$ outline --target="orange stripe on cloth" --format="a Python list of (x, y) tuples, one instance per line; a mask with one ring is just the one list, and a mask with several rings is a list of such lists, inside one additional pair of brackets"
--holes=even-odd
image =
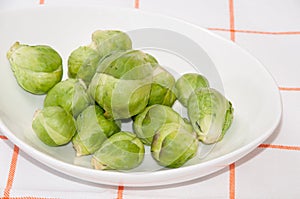
[(294, 87), (295, 88), (289, 87), (279, 87), (279, 90), (284, 91), (300, 91), (300, 88)]
[(10, 192), (10, 191), (12, 187), (13, 182), (16, 168), (16, 165), (18, 157), (19, 151), (19, 149), (15, 144), (14, 149), (11, 162), (10, 165), (9, 175), (7, 181), (6, 187), (4, 191), (4, 198), (9, 198)]
[(116, 199), (123, 199), (123, 196), (124, 186), (120, 186), (122, 185), (118, 186), (118, 194)]
[(208, 28), (209, 30), (218, 31), (234, 32), (239, 33), (244, 33), (257, 34), (261, 34), (278, 35), (295, 35), (300, 34), (300, 31), (280, 31), (276, 32), (272, 31), (264, 31), (248, 30), (239, 30), (233, 29), (217, 28)]
[[(234, 30), (235, 27), (234, 22), (234, 5), (233, 0), (229, 0), (229, 6), (230, 22), (230, 30)], [(231, 36), (230, 36), (232, 41), (235, 41), (235, 32), (233, 31), (229, 31), (231, 32)]]
[(261, 144), (260, 143), (259, 148), (271, 148), (276, 149), (291, 150), (299, 150), (300, 152), (300, 146), (291, 146), (281, 145), (265, 144)]
[(135, 0), (134, 6), (137, 10), (139, 7), (139, 0)]
[(6, 136), (0, 135), (0, 139), (2, 139), (7, 140), (8, 138)]
[(229, 165), (229, 171), (230, 175), (229, 180), (229, 187), (230, 199), (235, 199), (235, 163), (233, 163)]

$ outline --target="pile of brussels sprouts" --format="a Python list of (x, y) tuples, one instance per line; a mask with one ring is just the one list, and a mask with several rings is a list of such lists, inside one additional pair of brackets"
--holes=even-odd
[[(68, 58), (68, 78), (62, 81), (63, 73), (62, 58), (52, 47), (45, 45), (39, 45), (31, 46), (17, 42), (6, 52), (11, 68), (19, 85), (28, 92), (35, 94), (45, 94), (44, 107), (36, 111), (32, 123), (32, 128), (40, 140), (48, 146), (61, 146), (72, 142), (77, 156), (92, 155), (91, 164), (94, 169), (130, 170), (140, 165), (144, 159), (145, 145), (151, 147), (151, 154), (158, 164), (166, 167), (175, 168), (180, 167), (196, 155), (200, 141), (204, 144), (212, 144), (220, 141), (232, 123), (233, 117), (233, 108), (231, 103), (218, 91), (210, 87), (207, 79), (202, 75), (195, 73), (188, 73), (183, 75), (176, 80), (171, 73), (161, 66), (154, 57), (140, 50), (132, 49), (132, 41), (126, 33), (118, 30), (98, 30), (92, 33), (92, 40), (90, 44), (73, 50)], [(187, 109), (188, 119), (183, 117), (171, 107), (177, 99)], [(122, 131), (122, 122), (132, 120), (132, 126), (133, 132)]]

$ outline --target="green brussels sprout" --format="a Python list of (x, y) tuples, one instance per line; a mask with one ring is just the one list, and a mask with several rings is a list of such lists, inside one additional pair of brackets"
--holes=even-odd
[(36, 94), (44, 94), (48, 92), (54, 85), (61, 81), (63, 73), (62, 63), (62, 59), (58, 53), (54, 49), (49, 46), (43, 45), (30, 46), (16, 42), (11, 47), (7, 53), (7, 57), (10, 63), (11, 68), (18, 83), (23, 89), (31, 93)]
[(97, 30), (92, 33), (92, 42), (90, 46), (92, 48), (96, 50), (97, 50), (101, 57), (102, 57), (114, 51), (124, 50), (128, 50), (132, 49), (132, 42), (130, 38), (126, 33), (119, 30)]
[(158, 66), (154, 69), (153, 76), (153, 82), (151, 86), (151, 90), (149, 99), (148, 106), (150, 106), (154, 104), (160, 104), (168, 106), (172, 106), (174, 103), (176, 99), (176, 95), (173, 91), (175, 83), (175, 78), (170, 73), (160, 66)]
[(94, 154), (91, 161), (92, 165), (95, 169), (102, 170), (129, 170), (134, 168), (141, 164), (144, 158), (145, 149), (143, 144), (133, 133), (127, 132), (122, 131), (115, 134), (108, 138)]
[(76, 119), (77, 129), (77, 133), (72, 140), (73, 146), (76, 151), (78, 156), (93, 154), (97, 150), (98, 150), (103, 142), (112, 135), (120, 131), (120, 124), (114, 120), (105, 118), (103, 109), (96, 105), (91, 105), (84, 110)]
[(214, 89), (210, 88), (201, 88), (192, 93), (188, 101), (188, 115), (190, 119), (192, 125), (198, 136), (199, 140), (206, 144), (212, 144), (217, 142), (221, 140), (232, 123), (234, 110), (230, 101), (227, 100), (221, 93)]
[(53, 87), (47, 94), (44, 100), (44, 105), (45, 107), (52, 106), (59, 106), (63, 107), (66, 111), (70, 112), (74, 117), (76, 117), (87, 107), (92, 103), (92, 98), (88, 95), (86, 86), (85, 86), (84, 82), (78, 79), (67, 79), (65, 80), (60, 82)]
[(91, 48), (88, 46), (80, 46), (80, 47), (71, 52), (71, 53), (68, 59), (68, 75), (71, 79), (72, 78), (82, 79), (85, 83), (87, 85), (89, 84), (92, 78), (95, 73), (96, 69), (101, 58), (100, 54), (95, 50)]
[(163, 105), (157, 104), (145, 108), (144, 111), (134, 117), (133, 126), (134, 133), (136, 134), (138, 138), (140, 138), (143, 143), (150, 146), (152, 142), (155, 132), (162, 126), (168, 123), (178, 123), (188, 128), (192, 129), (192, 126), (185, 120), (175, 111), (171, 108), (171, 107)]
[(161, 165), (167, 167), (173, 168), (177, 168), (181, 166), (196, 155), (198, 149), (199, 143), (196, 135), (194, 131), (191, 131), (183, 126), (177, 123), (167, 123), (159, 128), (155, 133), (151, 147), (151, 153), (153, 158)]
[(175, 90), (178, 101), (185, 107), (189, 106), (188, 105), (187, 103), (190, 95), (198, 88), (209, 87), (209, 83), (207, 79), (203, 76), (199, 74), (195, 73), (188, 73), (183, 75), (176, 81), (175, 86)]
[(96, 72), (89, 86), (88, 91), (92, 97), (105, 111), (105, 115), (108, 117), (112, 117), (115, 119), (122, 119), (129, 118), (141, 112), (147, 105), (151, 89), (153, 73), (153, 69), (157, 63), (157, 61), (147, 54), (137, 50), (131, 50), (129, 51), (118, 51), (101, 60)]
[(81, 46), (73, 51), (70, 55), (68, 59), (68, 76), (71, 78), (76, 78), (81, 79), (88, 85), (95, 73), (99, 62), (103, 57), (115, 51), (124, 50), (128, 50), (132, 48), (131, 40), (127, 34), (123, 32), (115, 30), (96, 30), (92, 35), (92, 44), (85, 46)]
[(70, 114), (62, 108), (57, 106), (50, 107), (46, 107), (42, 109), (37, 111), (34, 116), (32, 123), (32, 127), (34, 131), (40, 140), (44, 143), (50, 146), (60, 146), (69, 143), (76, 132), (76, 126), (75, 121), (71, 114)]
[(154, 69), (158, 64), (157, 60), (152, 56), (139, 50), (128, 50), (126, 51), (117, 51), (110, 54), (103, 58), (99, 64), (97, 71), (99, 73), (104, 73), (113, 76), (118, 79), (135, 80), (143, 79), (151, 74), (152, 79)]

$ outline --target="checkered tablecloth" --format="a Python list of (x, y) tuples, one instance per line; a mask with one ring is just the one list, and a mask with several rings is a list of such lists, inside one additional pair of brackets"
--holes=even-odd
[(152, 198), (185, 199), (213, 198), (246, 199), (258, 198), (285, 199), (300, 198), (300, 0), (201, 0), (72, 0), (0, 0), (0, 9), (35, 7), (53, 5), (87, 4), (94, 5), (105, 5), (138, 9), (175, 17), (203, 27), (241, 46), (261, 61), (273, 76), (279, 87), (282, 96), (283, 106), (283, 117), (280, 125), (271, 137), (249, 154), (240, 160), (217, 172), (199, 179), (174, 185), (145, 188), (124, 187), (120, 185), (116, 187), (84, 182), (57, 172), (44, 166), (24, 153), (0, 132), (0, 197), (4, 199), (48, 199), (52, 198), (69, 199), (95, 198), (120, 199), (148, 199)]

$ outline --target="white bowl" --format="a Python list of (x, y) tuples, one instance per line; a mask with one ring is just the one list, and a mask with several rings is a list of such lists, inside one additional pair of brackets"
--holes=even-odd
[[(281, 119), (282, 107), (280, 94), (277, 86), (270, 74), (259, 61), (235, 44), (216, 35), (207, 30), (179, 20), (155, 14), (135, 10), (103, 7), (41, 7), (32, 9), (14, 10), (0, 12), (0, 78), (1, 82), (0, 87), (0, 129), (6, 136), (22, 150), (45, 165), (63, 173), (87, 181), (111, 185), (142, 186), (150, 186), (171, 184), (190, 180), (204, 176), (221, 169), (249, 153), (273, 133)], [(71, 51), (82, 45), (89, 44), (91, 33), (98, 29), (117, 29), (125, 31), (132, 37), (134, 48), (139, 48), (155, 55), (161, 64), (167, 67), (175, 76), (188, 72), (199, 72), (206, 75), (212, 86), (223, 92), (233, 104), (235, 111), (233, 124), (222, 141), (209, 149), (209, 153), (203, 157), (199, 155), (180, 168), (174, 169), (162, 169), (152, 160), (148, 150), (143, 165), (129, 172), (101, 171), (90, 168), (89, 157), (77, 158), (71, 144), (61, 147), (49, 147), (40, 142), (32, 131), (31, 122), (35, 110), (42, 107), (44, 96), (33, 95), (20, 88), (15, 79), (6, 58), (6, 52), (15, 41), (31, 45), (38, 44), (50, 45), (60, 53), (63, 58), (65, 72), (67, 67), (67, 59)], [(175, 108), (185, 114), (185, 110), (175, 104)], [(123, 128), (131, 129), (130, 123)]]

